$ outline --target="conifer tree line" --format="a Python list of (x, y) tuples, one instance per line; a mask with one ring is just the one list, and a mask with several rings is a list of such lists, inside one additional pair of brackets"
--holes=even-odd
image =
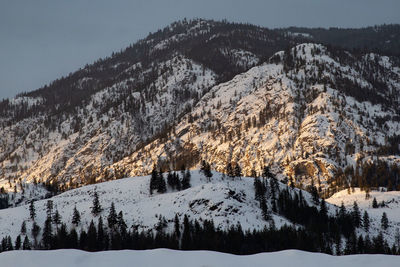
[[(88, 226), (81, 225), (81, 214), (75, 205), (73, 211), (71, 221), (64, 221), (51, 199), (46, 202), (46, 219), (43, 225), (39, 226), (36, 222), (36, 208), (33, 200), (29, 206), (29, 221), (22, 221), (20, 233), (14, 241), (10, 236), (5, 236), (1, 242), (0, 251), (39, 249), (53, 249), (72, 248), (90, 251), (97, 251), (121, 249), (141, 249), (164, 248), (187, 250), (210, 250), (238, 254), (248, 254), (289, 249), (295, 249), (339, 255), (362, 253), (373, 253), (400, 254), (400, 234), (398, 230), (397, 243), (390, 247), (383, 237), (382, 232), (375, 237), (357, 235), (357, 228), (364, 229), (368, 234), (370, 225), (370, 219), (366, 210), (362, 215), (356, 201), (349, 212), (343, 204), (337, 209), (336, 215), (331, 215), (324, 200), (311, 200), (315, 203), (308, 203), (301, 190), (282, 185), (271, 172), (269, 168), (264, 167), (261, 177), (254, 178), (254, 197), (259, 203), (262, 216), (269, 224), (260, 230), (244, 231), (239, 223), (235, 225), (228, 225), (225, 229), (217, 228), (212, 220), (203, 220), (191, 219), (187, 214), (176, 214), (174, 219), (169, 221), (161, 215), (156, 215), (159, 221), (153, 230), (139, 231), (139, 225), (134, 223), (130, 225), (125, 221), (123, 212), (117, 210), (113, 201), (108, 208), (101, 206), (99, 193), (95, 190), (92, 195), (91, 213), (93, 217)], [(273, 218), (274, 214), (283, 216), (293, 223), (277, 229)], [(383, 213), (381, 221), (382, 231), (386, 230), (389, 226), (387, 214)], [(181, 181), (178, 173), (169, 172), (170, 182), (176, 180)], [(202, 171), (207, 178), (208, 172), (208, 163), (203, 163)], [(160, 179), (160, 172), (154, 171), (154, 179)], [(174, 223), (173, 231), (168, 231), (168, 223)], [(180, 175), (186, 175), (187, 171), (183, 170)], [(109, 213), (104, 217), (104, 211)], [(67, 223), (71, 225), (68, 230)], [(169, 181), (167, 185), (172, 187)]]
[(154, 192), (161, 193), (165, 193), (167, 190), (167, 184), (170, 188), (172, 190), (178, 190), (178, 191), (187, 189), (191, 187), (191, 174), (189, 170), (185, 169), (185, 166), (182, 166), (180, 173), (178, 172), (174, 172), (168, 171), (167, 178), (167, 183), (162, 172), (157, 170), (157, 167), (153, 168), (150, 179), (149, 188), (151, 196)]

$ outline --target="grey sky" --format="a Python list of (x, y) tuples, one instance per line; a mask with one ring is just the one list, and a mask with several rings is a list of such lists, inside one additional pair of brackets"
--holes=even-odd
[(291, 26), (326, 27), (359, 27), (387, 23), (400, 23), (400, 0), (394, 0), (197, 0), (50, 0), (0, 0), (0, 98), (10, 97), (22, 91), (31, 91), (76, 69), (121, 49), (152, 32), (178, 19), (196, 17), (218, 19), (226, 18), (230, 21), (247, 22), (272, 28)]

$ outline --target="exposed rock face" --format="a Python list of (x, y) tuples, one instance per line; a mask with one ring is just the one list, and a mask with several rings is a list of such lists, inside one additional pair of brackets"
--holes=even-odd
[[(327, 188), (335, 173), (362, 160), (381, 160), (400, 163), (398, 152), (375, 153), (388, 144), (388, 138), (400, 133), (400, 68), (395, 58), (369, 53), (357, 54), (312, 43), (295, 44), (303, 40), (254, 26), (224, 24), (200, 20), (171, 26), (162, 32), (154, 34), (121, 52), (87, 67), (44, 88), (1, 103), (0, 157), (2, 185), (11, 191), (18, 180), (30, 182), (35, 179), (54, 182), (65, 188), (132, 175), (146, 175), (157, 165), (165, 169), (178, 169), (183, 165), (195, 168), (203, 158), (211, 163), (213, 169), (224, 172), (228, 162), (240, 164), (243, 174), (250, 175), (253, 170), (259, 173), (266, 164), (281, 178), (291, 178), (299, 184), (318, 183), (321, 188)], [(289, 45), (293, 48), (278, 52)]]

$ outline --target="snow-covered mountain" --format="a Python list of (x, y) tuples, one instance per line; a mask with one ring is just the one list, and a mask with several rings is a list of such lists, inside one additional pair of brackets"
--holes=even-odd
[[(0, 102), (0, 185), (15, 204), (34, 198), (41, 198), (48, 192), (43, 188), (26, 190), (33, 182), (46, 185), (47, 191), (66, 190), (88, 184), (130, 176), (147, 175), (156, 166), (164, 169), (178, 169), (183, 165), (195, 169), (204, 158), (216, 171), (224, 171), (228, 163), (239, 164), (245, 175), (260, 171), (268, 164), (280, 179), (292, 181), (299, 187), (316, 184), (322, 195), (328, 196), (354, 182), (364, 163), (384, 162), (389, 170), (394, 170), (393, 178), (400, 173), (394, 163), (399, 164), (400, 160), (398, 143), (400, 126), (400, 77), (399, 58), (394, 49), (374, 50), (366, 43), (366, 50), (352, 50), (313, 43), (312, 37), (242, 24), (202, 20), (184, 21), (174, 23), (122, 51), (85, 67), (40, 89)], [(381, 181), (386, 186), (388, 180), (396, 182), (394, 178)]]

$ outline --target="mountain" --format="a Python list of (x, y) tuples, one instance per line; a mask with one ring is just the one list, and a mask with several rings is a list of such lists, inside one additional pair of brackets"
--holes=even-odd
[[(302, 188), (317, 188), (320, 196), (328, 196), (349, 186), (370, 187), (386, 186), (392, 189), (398, 188), (400, 152), (398, 145), (400, 125), (400, 69), (396, 38), (399, 31), (395, 24), (366, 29), (352, 30), (361, 34), (352, 36), (363, 44), (362, 50), (337, 41), (338, 30), (328, 29), (317, 35), (317, 30), (281, 29), (272, 30), (252, 25), (204, 20), (180, 21), (154, 33), (123, 50), (55, 81), (37, 90), (0, 102), (0, 172), (2, 192), (12, 204), (24, 203), (30, 199), (88, 184), (130, 176), (147, 175), (155, 168), (179, 170), (182, 165), (191, 168), (198, 167), (202, 159), (208, 161), (213, 169), (225, 172), (228, 163), (239, 166), (245, 175), (259, 174), (266, 165), (282, 180)], [(377, 33), (392, 45), (385, 47), (366, 42), (365, 36), (375, 38)], [(33, 184), (39, 184), (38, 189), (25, 190)]]

